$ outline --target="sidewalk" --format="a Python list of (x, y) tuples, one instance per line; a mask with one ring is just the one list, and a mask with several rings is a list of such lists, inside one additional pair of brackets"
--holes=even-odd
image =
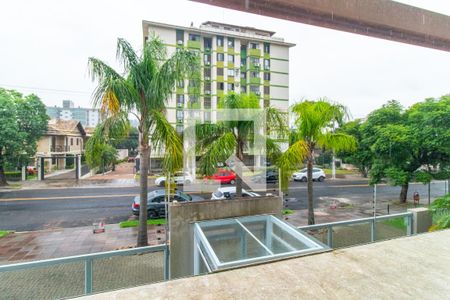
[[(73, 228), (14, 233), (0, 239), (0, 265), (35, 260), (39, 260), (62, 257), (114, 250), (135, 247), (137, 238), (137, 227), (131, 228), (120, 228), (118, 224), (107, 225), (104, 233), (93, 234), (93, 226)], [(149, 245), (157, 245), (165, 242), (164, 226), (159, 226), (149, 225), (148, 229)]]

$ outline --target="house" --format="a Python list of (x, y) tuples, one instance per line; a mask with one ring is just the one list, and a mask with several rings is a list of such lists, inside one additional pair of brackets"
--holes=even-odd
[(45, 163), (45, 167), (47, 170), (60, 169), (65, 169), (67, 165), (73, 165), (74, 160), (73, 157), (83, 154), (87, 135), (85, 130), (80, 121), (74, 120), (51, 119), (48, 123), (47, 131), (38, 142), (38, 144), (36, 156), (41, 156), (48, 158)]

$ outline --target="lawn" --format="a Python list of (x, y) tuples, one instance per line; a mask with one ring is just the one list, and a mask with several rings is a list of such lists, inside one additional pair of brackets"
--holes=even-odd
[[(138, 227), (139, 221), (137, 220), (128, 220), (119, 223), (120, 228)], [(151, 219), (147, 220), (147, 225), (162, 225), (166, 224), (166, 220), (163, 218), (159, 218), (161, 219)]]
[(386, 225), (388, 225), (394, 227), (398, 229), (405, 230), (407, 226), (406, 225), (404, 221), (404, 218), (396, 218), (392, 219), (389, 219), (381, 222)]
[[(344, 175), (357, 174), (359, 173), (355, 170), (336, 169), (336, 175)], [(326, 175), (332, 175), (332, 170), (330, 169), (323, 169)]]
[(4, 237), (10, 234), (11, 232), (10, 231), (6, 231), (0, 230), (0, 238)]

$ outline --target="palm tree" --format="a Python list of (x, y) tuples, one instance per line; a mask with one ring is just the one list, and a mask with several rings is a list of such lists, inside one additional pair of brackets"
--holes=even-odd
[[(214, 172), (218, 164), (225, 162), (233, 153), (240, 161), (244, 161), (244, 151), (248, 145), (254, 142), (254, 137), (262, 134), (254, 130), (255, 125), (253, 121), (243, 120), (237, 120), (235, 121), (221, 121), (214, 124), (201, 124), (196, 126), (196, 135), (199, 140), (197, 144), (198, 151), (201, 151), (202, 156), (199, 162), (202, 174), (210, 175)], [(260, 109), (259, 99), (253, 94), (249, 95), (243, 94), (229, 93), (218, 102), (218, 109), (242, 110), (253, 109)], [(266, 124), (270, 127), (273, 132), (277, 132), (282, 135), (286, 132), (286, 121), (282, 114), (276, 109), (272, 108), (265, 108)], [(279, 156), (281, 153), (279, 145), (269, 138), (266, 138), (266, 154), (269, 158)], [(237, 197), (242, 197), (242, 164), (236, 163), (236, 193)], [(268, 128), (261, 128), (262, 132)]]
[(92, 79), (99, 81), (94, 94), (94, 104), (100, 106), (103, 113), (113, 118), (124, 113), (133, 115), (138, 119), (140, 165), (140, 210), (137, 246), (144, 246), (148, 245), (147, 230), (147, 202), (143, 199), (147, 199), (148, 183), (148, 171), (150, 155), (150, 142), (157, 149), (164, 147), (165, 155), (163, 161), (163, 168), (167, 171), (174, 171), (182, 166), (182, 143), (175, 130), (166, 119), (164, 114), (166, 101), (171, 94), (177, 82), (182, 80), (186, 77), (198, 78), (199, 70), (199, 61), (198, 54), (179, 48), (172, 56), (168, 57), (166, 48), (158, 37), (153, 36), (145, 44), (141, 54), (137, 53), (126, 40), (119, 38), (117, 44), (117, 57), (123, 67), (123, 75), (99, 59), (89, 57), (89, 68)]
[(352, 151), (356, 146), (356, 141), (352, 136), (341, 133), (335, 133), (334, 128), (337, 124), (341, 124), (347, 116), (346, 109), (341, 105), (331, 103), (323, 99), (316, 101), (303, 101), (296, 104), (291, 107), (291, 111), (295, 117), (295, 128), (291, 131), (290, 138), (290, 146), (286, 152), (282, 154), (279, 160), (279, 164), (283, 174), (282, 178), (284, 187), (287, 185), (287, 181), (293, 171), (292, 166), (298, 166), (306, 160), (307, 170), (308, 212), (308, 224), (314, 224), (313, 181), (312, 172), (314, 160), (314, 152), (316, 148), (327, 149), (331, 149), (335, 151)]

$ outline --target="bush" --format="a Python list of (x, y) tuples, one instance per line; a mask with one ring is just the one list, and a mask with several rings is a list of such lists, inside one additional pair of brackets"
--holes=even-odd
[(7, 180), (10, 181), (17, 181), (21, 180), (22, 173), (20, 172), (22, 171), (6, 171), (5, 174)]
[(430, 228), (430, 231), (432, 231), (450, 228), (450, 194), (448, 194), (444, 196), (436, 199), (431, 205), (431, 209), (433, 213), (434, 217), (436, 221), (434, 225)]

